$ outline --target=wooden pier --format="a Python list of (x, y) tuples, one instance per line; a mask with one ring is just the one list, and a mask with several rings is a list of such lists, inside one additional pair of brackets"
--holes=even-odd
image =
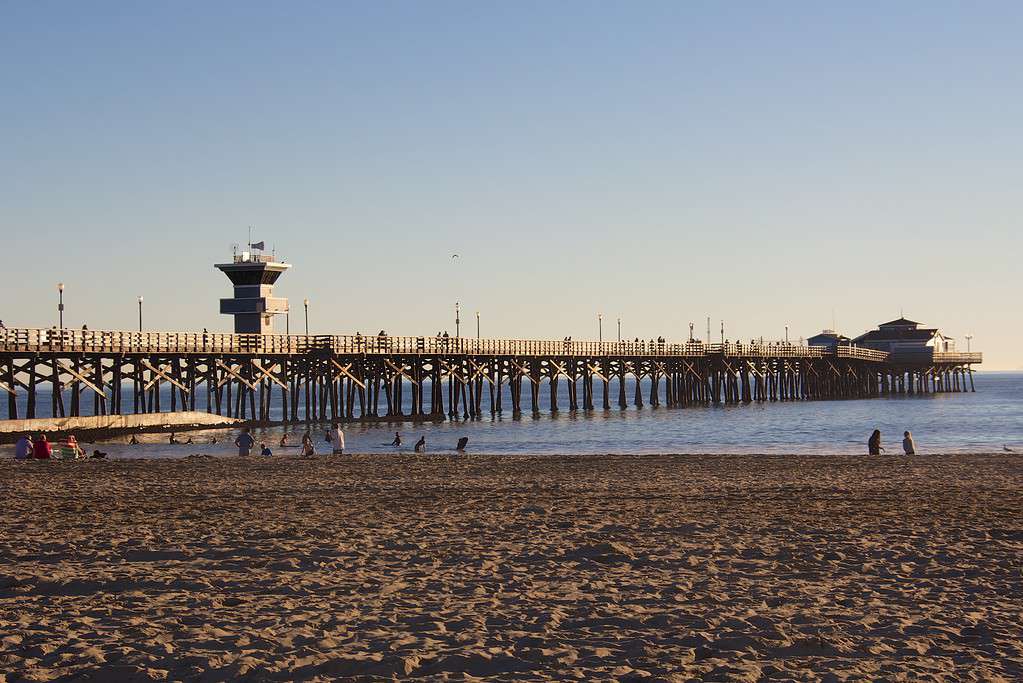
[(204, 410), (218, 415), (255, 421), (320, 421), (365, 418), (478, 418), (490, 414), (623, 408), (645, 405), (674, 407), (776, 401), (863, 398), (897, 394), (974, 391), (972, 365), (982, 362), (981, 353), (929, 353), (897, 358), (871, 349), (843, 346), (832, 349), (785, 344), (610, 342), (339, 335), (281, 335), (60, 330), (52, 329), (0, 329), (0, 394), (7, 394), (9, 419)]

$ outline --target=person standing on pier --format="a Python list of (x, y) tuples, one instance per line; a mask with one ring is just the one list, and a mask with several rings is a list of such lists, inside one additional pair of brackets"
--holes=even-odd
[(868, 451), (869, 455), (880, 455), (881, 451), (885, 450), (881, 445), (881, 434), (880, 430), (875, 429), (868, 441)]

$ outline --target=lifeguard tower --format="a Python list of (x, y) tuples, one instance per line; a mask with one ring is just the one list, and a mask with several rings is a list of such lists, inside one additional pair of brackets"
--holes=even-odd
[(292, 266), (276, 261), (275, 254), (267, 255), (263, 253), (264, 242), (249, 244), (248, 250), (239, 252), (236, 248), (231, 262), (214, 265), (229, 278), (234, 286), (234, 297), (220, 299), (220, 313), (235, 316), (234, 332), (240, 334), (273, 334), (273, 316), (288, 313), (288, 299), (273, 297), (273, 286), (280, 276)]

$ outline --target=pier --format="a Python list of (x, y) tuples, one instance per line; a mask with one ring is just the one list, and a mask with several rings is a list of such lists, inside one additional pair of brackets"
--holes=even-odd
[(0, 394), (7, 394), (8, 419), (198, 411), (256, 422), (270, 422), (272, 412), (289, 422), (386, 418), (479, 418), (490, 415), (589, 410), (650, 406), (673, 407), (779, 401), (867, 398), (898, 394), (974, 391), (973, 365), (983, 362), (981, 353), (927, 353), (897, 354), (854, 346), (822, 347), (782, 343), (610, 342), (345, 335), (304, 335), (146, 332), (0, 328)]

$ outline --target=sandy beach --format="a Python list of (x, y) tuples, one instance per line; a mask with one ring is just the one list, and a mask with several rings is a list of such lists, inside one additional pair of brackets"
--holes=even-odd
[(348, 456), (337, 459), (206, 459), (106, 462), (0, 463), (3, 504), (0, 539), (0, 680), (330, 680), (343, 679), (504, 680), (1021, 680), (1023, 666), (1023, 461), (1009, 455), (874, 458), (842, 456)]

